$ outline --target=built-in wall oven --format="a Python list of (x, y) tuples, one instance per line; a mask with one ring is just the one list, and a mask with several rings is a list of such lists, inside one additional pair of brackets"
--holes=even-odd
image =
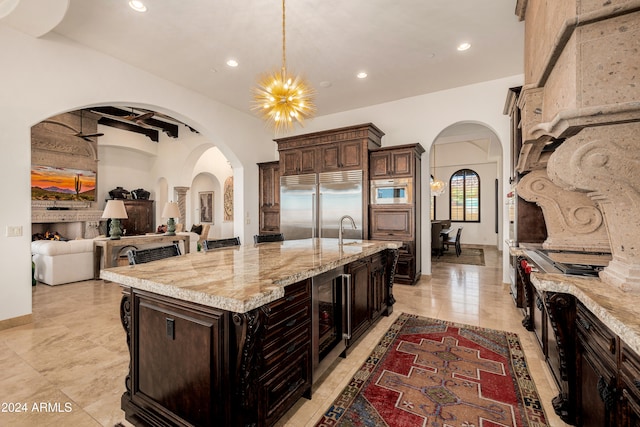
[(313, 381), (316, 381), (346, 348), (346, 342), (351, 336), (350, 314), (351, 298), (350, 274), (344, 274), (344, 267), (340, 267), (317, 276), (312, 279), (312, 319)]
[(413, 190), (412, 192), (413, 178), (396, 178), (394, 179), (380, 179), (372, 180), (370, 184), (370, 203), (375, 205), (390, 204), (410, 204), (413, 202), (412, 198)]

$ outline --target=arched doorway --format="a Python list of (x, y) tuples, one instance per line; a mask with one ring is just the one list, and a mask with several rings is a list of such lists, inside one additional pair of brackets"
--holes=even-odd
[[(458, 122), (443, 129), (434, 140), (429, 150), (429, 161), (431, 176), (445, 183), (445, 190), (440, 196), (430, 195), (431, 203), (430, 220), (435, 221), (442, 221), (448, 224), (453, 239), (458, 228), (463, 227), (462, 244), (494, 246), (501, 250), (502, 234), (502, 193), (499, 189), (502, 178), (503, 149), (499, 139), (494, 131), (484, 124), (475, 122)], [(461, 193), (458, 184), (463, 170), (477, 175), (479, 196), (475, 199), (462, 199), (462, 211), (458, 202)], [(432, 235), (432, 260), (440, 253), (441, 241), (449, 236), (443, 235), (441, 240), (436, 230)], [(468, 215), (470, 211), (478, 214)]]

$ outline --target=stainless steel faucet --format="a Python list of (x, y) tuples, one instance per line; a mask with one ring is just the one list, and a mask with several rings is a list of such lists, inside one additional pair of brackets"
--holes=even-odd
[(339, 227), (339, 235), (338, 237), (339, 241), (339, 245), (343, 245), (343, 226), (344, 228), (343, 221), (346, 219), (350, 220), (351, 222), (352, 227), (354, 230), (357, 229), (354, 219), (350, 216), (349, 215), (345, 215), (340, 218)]

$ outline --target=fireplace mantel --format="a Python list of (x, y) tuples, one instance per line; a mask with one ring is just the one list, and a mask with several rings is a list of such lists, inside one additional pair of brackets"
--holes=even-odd
[(77, 222), (100, 221), (103, 211), (97, 210), (48, 210), (34, 209), (32, 212), (32, 223), (48, 223), (71, 222)]

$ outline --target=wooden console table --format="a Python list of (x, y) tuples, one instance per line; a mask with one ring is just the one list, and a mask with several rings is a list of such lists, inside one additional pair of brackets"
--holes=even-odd
[(184, 241), (184, 247), (185, 253), (189, 253), (190, 243), (190, 235), (177, 235), (171, 236), (163, 234), (146, 234), (148, 235), (130, 236), (123, 237), (120, 239), (114, 240), (107, 238), (98, 238), (94, 239), (94, 278), (99, 280), (101, 268), (117, 267), (116, 258), (113, 254), (115, 249), (121, 249), (128, 246), (136, 247), (140, 245), (157, 244), (169, 244), (176, 243), (180, 241)]

